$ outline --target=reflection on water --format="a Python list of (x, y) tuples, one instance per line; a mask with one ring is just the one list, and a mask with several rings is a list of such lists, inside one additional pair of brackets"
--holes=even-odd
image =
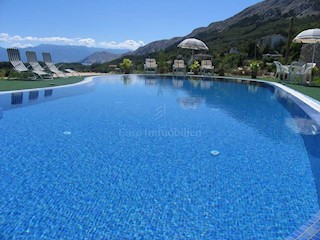
[[(242, 123), (254, 129), (262, 136), (286, 143), (291, 144), (292, 140), (292, 136), (288, 133), (288, 129), (293, 133), (301, 136), (305, 144), (318, 193), (318, 199), (320, 199), (320, 149), (319, 145), (320, 141), (320, 122), (319, 113), (312, 109), (308, 106), (281, 89), (263, 83), (244, 80), (217, 79), (213, 81), (201, 79), (194, 79), (184, 80), (176, 78), (166, 78), (158, 80), (156, 85), (160, 85), (166, 89), (171, 89), (178, 92), (183, 92), (184, 96), (178, 96), (176, 102), (181, 108), (188, 110), (195, 110), (203, 103), (209, 108), (216, 111), (221, 111)], [(288, 118), (288, 112), (292, 117)]]
[(51, 97), (53, 93), (53, 90), (51, 89), (47, 89), (46, 91), (45, 89), (44, 96), (47, 97)]
[(172, 79), (172, 83), (173, 87), (178, 88), (184, 87), (183, 86), (184, 80), (182, 80)]
[[(102, 85), (92, 94), (43, 105), (47, 109), (34, 107), (24, 111), (13, 111), (1, 122), (6, 134), (12, 132), (10, 119), (31, 118), (24, 124), (20, 124), (24, 141), (19, 146), (24, 158), (17, 158), (16, 150), (7, 155), (15, 161), (13, 165), (9, 160), (4, 167), (16, 165), (11, 176), (20, 176), (23, 172), (34, 178), (24, 182), (25, 174), (15, 182), (17, 189), (26, 189), (29, 194), (19, 191), (19, 196), (13, 190), (3, 197), (15, 205), (3, 204), (8, 213), (24, 202), (24, 198), (15, 203), (11, 196), (17, 196), (14, 200), (24, 197), (28, 200), (36, 192), (34, 208), (26, 208), (21, 227), (9, 231), (13, 232), (23, 228), (38, 210), (38, 199), (43, 200), (43, 196), (49, 196), (42, 202), (58, 209), (49, 216), (52, 220), (65, 210), (69, 211), (71, 206), (79, 197), (83, 197), (82, 206), (73, 209), (67, 219), (72, 223), (80, 217), (76, 215), (81, 207), (85, 209), (89, 202), (98, 203), (92, 207), (99, 210), (98, 216), (94, 211), (79, 212), (91, 223), (107, 225), (116, 221), (118, 215), (128, 216), (143, 211), (151, 213), (147, 217), (155, 219), (154, 226), (171, 225), (173, 219), (188, 221), (191, 215), (189, 226), (199, 223), (195, 232), (207, 224), (214, 233), (221, 226), (228, 226), (227, 230), (236, 229), (258, 216), (255, 227), (268, 222), (263, 230), (273, 228), (279, 234), (280, 225), (271, 225), (283, 219), (283, 224), (291, 226), (295, 216), (305, 216), (304, 207), (310, 212), (317, 207), (308, 203), (315, 203), (315, 193), (305, 149), (299, 134), (286, 129), (298, 125), (296, 132), (306, 129), (305, 133), (312, 133), (312, 123), (293, 101), (282, 98), (283, 106), (279, 102), (273, 87), (230, 82), (200, 80), (150, 79), (128, 76), (131, 85), (124, 87), (125, 81), (121, 76), (113, 76), (109, 79), (100, 80)], [(53, 89), (49, 98), (42, 89), (36, 94), (29, 91), (21, 92), (22, 104), (11, 105), (11, 94), (5, 99), (0, 96), (1, 107), (6, 105), (8, 110), (92, 91), (85, 85), (81, 91), (77, 88)], [(310, 156), (317, 156), (318, 146), (313, 142), (319, 134), (303, 135)], [(142, 219), (138, 218), (128, 222), (124, 221), (122, 226), (129, 229), (146, 229), (150, 226), (139, 225)], [(319, 156), (311, 164), (315, 177), (319, 176)], [(306, 197), (303, 192), (312, 192), (312, 199), (304, 201)], [(59, 186), (59, 190), (54, 188), (56, 200), (52, 201), (52, 187)], [(20, 142), (19, 134), (13, 134), (11, 139)], [(217, 149), (221, 154), (217, 158), (210, 154)], [(101, 222), (101, 208), (104, 216), (112, 216)], [(48, 184), (48, 192), (38, 188)], [(164, 211), (163, 217), (158, 220), (155, 216)], [(111, 231), (120, 231), (117, 224)], [(40, 131), (37, 123), (43, 119)], [(305, 178), (306, 184), (297, 185)], [(247, 228), (238, 231), (247, 233)], [(35, 145), (27, 144), (36, 140)], [(299, 204), (296, 209), (292, 202)], [(9, 137), (7, 143), (12, 143)]]
[(195, 89), (196, 88), (200, 85), (200, 80), (198, 79), (192, 79), (192, 77), (189, 81)]
[(30, 91), (29, 94), (29, 101), (33, 101), (37, 100), (39, 95), (39, 91)]
[(320, 141), (320, 122), (319, 113), (298, 99), (294, 97), (290, 94), (280, 89), (276, 89), (274, 93), (274, 97), (291, 113), (292, 118), (286, 119), (285, 122), (286, 126), (293, 132), (297, 134), (300, 134), (305, 144), (310, 162), (312, 172), (314, 177), (318, 195), (319, 203), (320, 201), (320, 149), (319, 145)]
[(130, 85), (132, 82), (131, 76), (129, 75), (123, 75), (122, 78), (123, 84), (126, 85)]
[[(234, 81), (230, 80), (218, 80), (214, 81), (199, 79), (182, 80), (174, 78), (155, 79), (145, 79), (145, 84), (155, 86), (159, 86), (159, 90), (166, 86), (170, 88), (184, 91), (188, 96), (177, 98), (177, 103), (184, 109), (196, 109), (203, 102), (212, 109), (222, 109), (226, 113), (254, 128), (267, 137), (272, 138), (277, 137), (273, 132), (283, 133), (282, 138), (285, 142), (287, 137), (286, 132), (285, 126), (294, 132), (304, 135), (318, 135), (320, 127), (319, 122), (311, 119), (292, 99), (291, 95), (279, 89), (263, 83), (238, 79)], [(277, 104), (278, 100), (292, 115), (292, 119), (288, 119), (278, 108)], [(270, 119), (270, 114), (275, 116)], [(256, 106), (260, 106), (257, 111)]]
[(199, 106), (202, 101), (202, 99), (201, 98), (193, 97), (187, 97), (185, 98), (178, 98), (177, 101), (182, 108), (187, 109), (195, 109)]
[(205, 81), (201, 80), (200, 83), (200, 88), (203, 89), (210, 89), (212, 86), (212, 81)]
[(16, 93), (12, 93), (11, 96), (11, 104), (14, 105), (18, 105), (23, 103), (23, 94), (22, 92), (18, 92)]
[(0, 119), (4, 118), (3, 117), (3, 111), (7, 111), (13, 109), (21, 107), (25, 107), (36, 104), (42, 103), (48, 101), (56, 100), (61, 98), (74, 96), (87, 93), (93, 91), (94, 83), (92, 82), (85, 82), (87, 83), (78, 84), (73, 86), (63, 87), (54, 89), (36, 90), (38, 91), (32, 90), (25, 90), (20, 92), (8, 93), (1, 93), (0, 96)]
[(248, 92), (251, 93), (256, 93), (258, 90), (259, 86), (257, 85), (252, 84), (248, 84)]
[(288, 93), (279, 89), (275, 89), (274, 94), (274, 98), (278, 100), (291, 114), (292, 118), (285, 119), (285, 124), (292, 132), (297, 133), (303, 135), (318, 135), (320, 130), (320, 121), (318, 116), (319, 114), (314, 110), (310, 107)]
[(315, 121), (311, 119), (304, 118), (298, 117), (294, 117), (296, 118), (290, 118), (286, 119), (285, 124), (286, 122), (287, 127), (295, 133), (296, 133), (303, 135), (315, 135), (319, 134), (319, 127)]
[(145, 81), (145, 85), (156, 85), (157, 81), (154, 79), (146, 79)]

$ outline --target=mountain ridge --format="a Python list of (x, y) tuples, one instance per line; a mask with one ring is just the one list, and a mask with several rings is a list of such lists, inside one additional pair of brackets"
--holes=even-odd
[(98, 51), (100, 52), (96, 52), (88, 56), (82, 60), (80, 61), (83, 63), (95, 63), (100, 64), (114, 60), (122, 56), (120, 55), (122, 54), (115, 54), (105, 51)]
[(256, 25), (264, 23), (272, 19), (276, 19), (282, 17), (288, 18), (293, 17), (301, 18), (314, 15), (319, 15), (320, 11), (320, 4), (315, 0), (265, 0), (246, 8), (233, 16), (221, 21), (211, 23), (206, 27), (200, 27), (195, 29), (187, 35), (182, 37), (174, 37), (170, 39), (159, 40), (150, 43), (134, 51), (129, 55), (144, 55), (153, 53), (161, 50), (165, 50), (170, 47), (177, 44), (184, 39), (194, 37), (204, 40), (202, 36), (210, 34), (214, 35), (221, 33), (227, 29), (243, 21), (256, 19), (255, 23)]
[[(22, 48), (18, 48), (23, 62), (27, 62), (25, 51), (32, 51), (36, 52), (37, 57), (39, 61), (42, 61), (42, 52), (50, 52), (54, 62), (80, 62), (87, 57), (97, 52), (104, 52), (106, 57), (111, 60), (115, 59), (123, 54), (129, 50), (112, 49), (96, 48), (83, 46), (69, 45), (62, 45), (44, 44), (40, 44), (40, 45), (33, 47)], [(6, 48), (0, 47), (0, 61), (8, 61), (7, 55)], [(108, 53), (108, 57), (107, 54), (105, 54)]]

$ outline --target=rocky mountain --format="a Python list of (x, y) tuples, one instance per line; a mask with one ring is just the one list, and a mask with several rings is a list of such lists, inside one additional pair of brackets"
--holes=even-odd
[(156, 52), (160, 50), (164, 50), (169, 47), (183, 40), (185, 38), (183, 37), (177, 37), (167, 40), (162, 40), (151, 42), (151, 43), (139, 48), (136, 50), (127, 54), (134, 55), (144, 55), (150, 53)]
[[(44, 44), (33, 47), (23, 48), (19, 48), (21, 57), (24, 62), (27, 61), (25, 51), (35, 51), (37, 55), (39, 61), (42, 61), (42, 52), (50, 52), (54, 63), (61, 62), (80, 62), (88, 56), (97, 52), (109, 52), (112, 57), (108, 57), (108, 61), (114, 57), (122, 54), (128, 51), (128, 50), (111, 49), (97, 48), (83, 46), (63, 45), (59, 45)], [(6, 49), (0, 47), (0, 61), (8, 61)]]
[(100, 52), (96, 52), (88, 56), (81, 61), (83, 63), (104, 63), (116, 59), (121, 56), (120, 54), (116, 54), (104, 51)]
[[(223, 21), (211, 23), (209, 26), (196, 29), (186, 36), (182, 37), (177, 37), (167, 40), (156, 41), (141, 47), (132, 53), (132, 55), (143, 55), (152, 53), (160, 50), (164, 50), (174, 45), (176, 45), (185, 38), (194, 37), (204, 40), (208, 44), (221, 36), (223, 32), (233, 27), (239, 26), (243, 27), (253, 25), (257, 27), (265, 23), (282, 19), (293, 17), (300, 18), (305, 18), (309, 16), (320, 16), (320, 4), (319, 0), (265, 0), (245, 9), (234, 16)], [(255, 29), (247, 29), (248, 32)], [(275, 31), (278, 29), (272, 29)]]

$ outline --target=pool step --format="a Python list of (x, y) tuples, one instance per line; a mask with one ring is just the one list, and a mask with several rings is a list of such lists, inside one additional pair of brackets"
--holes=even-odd
[(318, 211), (314, 216), (307, 221), (304, 225), (294, 232), (288, 237), (287, 236), (286, 240), (320, 240), (320, 211)]

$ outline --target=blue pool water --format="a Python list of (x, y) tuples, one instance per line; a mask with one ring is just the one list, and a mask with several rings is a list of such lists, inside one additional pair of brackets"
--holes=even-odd
[[(223, 81), (163, 79), (130, 75), (132, 76), (112, 76), (97, 78), (91, 83), (66, 88), (1, 95), (0, 146), (0, 239), (204, 239), (280, 239), (289, 235), (319, 210), (317, 189), (319, 168), (318, 127), (294, 102), (265, 85), (252, 85)], [(216, 157), (210, 152), (214, 150), (220, 152)]]

